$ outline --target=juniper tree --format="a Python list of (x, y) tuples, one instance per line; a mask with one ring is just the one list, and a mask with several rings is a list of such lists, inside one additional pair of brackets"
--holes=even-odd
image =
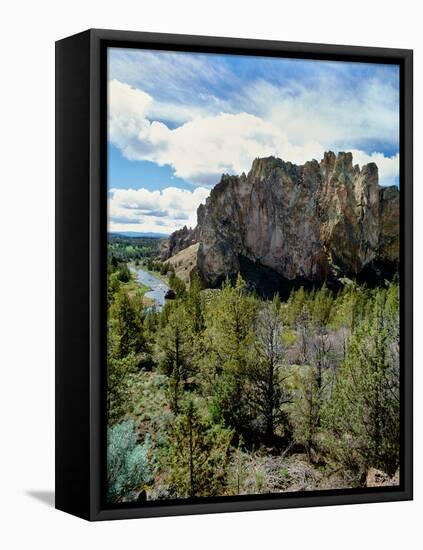
[(136, 354), (141, 352), (143, 348), (144, 342), (140, 317), (141, 304), (138, 300), (135, 306), (135, 300), (131, 300), (128, 294), (124, 291), (120, 291), (111, 310), (111, 321), (115, 323), (118, 340), (117, 354), (120, 359), (132, 352)]
[(332, 291), (327, 288), (325, 284), (319, 289), (315, 292), (313, 301), (311, 305), (312, 310), (312, 314), (313, 324), (319, 328), (326, 327), (328, 324), (331, 316), (334, 300)]
[(189, 290), (186, 299), (186, 309), (189, 316), (193, 334), (200, 335), (204, 329), (204, 299), (201, 292), (201, 287), (200, 280), (197, 274), (194, 274), (191, 280)]
[(169, 378), (168, 391), (170, 404), (172, 409), (176, 414), (179, 410), (179, 406), (184, 384), (191, 371), (192, 365), (192, 335), (190, 325), (190, 320), (182, 304), (177, 304), (169, 309), (167, 324), (157, 333), (156, 348), (156, 355), (159, 365), (162, 370)]
[(232, 435), (231, 431), (217, 426), (209, 426), (201, 417), (191, 398), (186, 404), (180, 415), (177, 416), (172, 427), (167, 458), (168, 480), (179, 496), (184, 497), (212, 496), (220, 493), (225, 477), (225, 470), (228, 460), (228, 450)]
[(398, 303), (393, 296), (393, 291), (377, 290), (372, 304), (372, 312), (354, 330), (348, 344), (347, 354), (340, 370), (338, 383), (332, 400), (325, 410), (325, 426), (333, 435), (330, 441), (330, 448), (336, 458), (358, 474), (364, 472), (370, 467), (379, 468), (392, 476), (399, 464), (400, 422), (399, 371), (399, 360), (396, 352), (398, 340)]
[(124, 416), (127, 409), (129, 389), (131, 381), (131, 377), (136, 371), (137, 361), (134, 354), (130, 354), (123, 358), (117, 358), (109, 353), (107, 367), (107, 411), (109, 423), (114, 423), (119, 420)]
[(296, 396), (293, 408), (297, 441), (303, 445), (309, 457), (313, 456), (317, 446), (317, 436), (321, 422), (321, 411), (328, 396), (327, 386), (329, 382), (333, 381), (336, 363), (329, 334), (328, 326), (332, 313), (334, 302), (332, 292), (324, 286), (322, 288), (314, 292), (311, 299), (305, 299), (301, 312), (297, 315), (296, 328), (299, 346), (299, 357), (301, 366), (296, 373)]
[(224, 284), (221, 291), (209, 305), (206, 311), (206, 328), (204, 341), (208, 351), (207, 368), (212, 370), (211, 376), (213, 389), (212, 404), (212, 413), (215, 421), (236, 429), (238, 435), (249, 431), (248, 404), (248, 370), (251, 363), (254, 338), (254, 319), (257, 307), (256, 299), (246, 292), (244, 280), (239, 276), (234, 287), (228, 279)]
[(176, 296), (176, 298), (182, 298), (186, 296), (186, 286), (184, 282), (173, 272), (171, 272), (171, 274), (169, 278), (169, 285), (171, 289), (175, 292)]
[(130, 281), (131, 279), (131, 274), (127, 264), (122, 262), (119, 266), (118, 271), (117, 270), (119, 280), (124, 283)]
[(249, 396), (250, 401), (254, 406), (254, 416), (264, 421), (264, 440), (269, 445), (274, 444), (275, 430), (280, 424), (286, 423), (286, 412), (283, 408), (284, 404), (289, 403), (291, 399), (290, 393), (286, 387), (286, 380), (290, 374), (286, 368), (285, 349), (282, 338), (283, 327), (280, 315), (280, 301), (276, 296), (272, 303), (264, 307), (260, 312), (257, 319), (256, 328), (255, 359), (249, 369), (248, 375), (251, 382), (251, 388)]

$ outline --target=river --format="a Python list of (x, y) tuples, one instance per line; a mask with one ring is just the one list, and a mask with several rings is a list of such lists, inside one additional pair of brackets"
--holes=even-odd
[(150, 290), (145, 293), (145, 296), (154, 300), (155, 302), (155, 306), (157, 309), (161, 309), (165, 303), (165, 296), (169, 288), (164, 282), (150, 273), (142, 269), (136, 267), (131, 269), (135, 272), (138, 281), (149, 287)]

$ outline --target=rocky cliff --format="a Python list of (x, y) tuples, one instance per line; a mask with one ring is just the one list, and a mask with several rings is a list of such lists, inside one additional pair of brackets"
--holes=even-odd
[[(201, 237), (201, 223), (198, 223), (196, 227), (193, 229), (186, 226), (172, 233), (167, 240), (164, 241), (161, 247), (160, 254), (160, 260), (165, 261), (183, 250), (200, 241)], [(205, 208), (201, 204), (197, 212), (197, 219), (201, 221), (201, 213)]]
[(396, 270), (399, 258), (399, 193), (396, 187), (381, 187), (378, 183), (378, 168), (373, 162), (360, 168), (353, 164), (352, 154), (327, 152), (319, 164), (315, 159), (300, 166), (272, 157), (255, 159), (248, 175), (232, 176), (224, 175), (212, 191), (204, 206), (199, 207), (197, 227), (193, 230), (184, 229), (172, 235), (169, 241), (167, 257), (195, 242), (199, 242), (197, 261), (198, 270), (205, 286), (218, 286), (227, 275), (232, 276), (243, 271), (262, 286), (275, 281), (294, 284), (334, 284), (345, 276), (368, 280), (392, 276)]

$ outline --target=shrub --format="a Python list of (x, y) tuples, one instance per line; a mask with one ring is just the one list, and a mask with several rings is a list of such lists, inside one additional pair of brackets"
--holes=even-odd
[(119, 267), (118, 273), (118, 277), (121, 282), (125, 283), (130, 281), (131, 279), (131, 274), (128, 267), (126, 263), (122, 263)]
[(137, 435), (135, 431), (135, 426), (133, 420), (128, 420), (108, 428), (108, 434), (107, 469), (108, 475), (108, 492), (107, 497), (109, 502), (127, 501), (131, 501), (136, 499), (138, 491), (147, 483), (151, 480), (151, 470), (148, 459), (148, 454), (151, 447), (150, 439), (148, 435), (142, 445), (137, 442)]

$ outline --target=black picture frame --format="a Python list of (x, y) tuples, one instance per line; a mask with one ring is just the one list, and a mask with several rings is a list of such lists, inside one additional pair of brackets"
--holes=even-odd
[[(410, 500), (413, 494), (413, 474), (412, 301), (412, 268), (413, 88), (413, 54), (411, 50), (270, 41), (91, 29), (56, 42), (56, 372), (56, 508), (88, 520), (100, 520), (348, 504)], [(309, 59), (353, 61), (398, 64), (400, 68), (400, 136), (401, 294), (400, 298), (401, 324), (401, 478), (399, 487), (334, 490), (242, 497), (226, 497), (169, 502), (148, 502), (142, 505), (107, 506), (104, 497), (106, 424), (105, 420), (106, 342), (107, 163), (106, 51), (109, 46), (199, 52), (210, 52)]]

